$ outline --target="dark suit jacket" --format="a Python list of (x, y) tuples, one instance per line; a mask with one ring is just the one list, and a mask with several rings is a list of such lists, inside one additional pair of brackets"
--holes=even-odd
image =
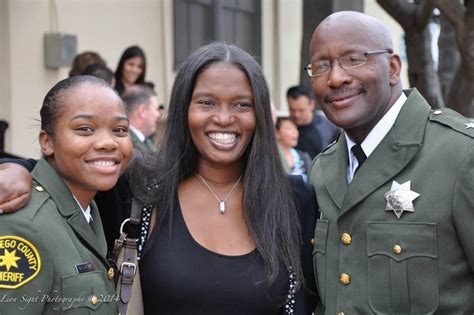
[[(472, 314), (474, 309), (474, 209), (474, 129), (467, 129), (469, 120), (448, 109), (432, 111), (424, 99), (416, 90), (411, 90), (393, 127), (360, 168), (349, 185), (346, 175), (348, 156), (345, 137), (339, 137), (338, 142), (319, 155), (315, 161), (310, 174), (310, 181), (315, 188), (319, 208), (322, 214), (316, 225), (313, 255), (316, 281), (322, 301), (315, 314), (334, 314), (341, 312), (352, 314)], [(413, 201), (414, 212), (405, 211), (399, 220), (392, 210), (386, 211), (387, 201), (383, 194), (391, 191), (395, 181), (401, 185), (411, 180), (411, 189), (420, 195)], [(402, 200), (396, 196), (393, 201)]]
[(145, 139), (145, 142), (142, 142), (135, 133), (134, 131), (130, 131), (131, 138), (132, 142), (133, 148), (139, 151), (146, 152), (151, 151), (156, 151), (156, 147), (153, 143), (153, 141), (149, 139)]

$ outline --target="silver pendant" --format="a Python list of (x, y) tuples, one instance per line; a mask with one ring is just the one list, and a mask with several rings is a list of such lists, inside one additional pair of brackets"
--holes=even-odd
[(411, 190), (411, 180), (401, 184), (395, 181), (392, 182), (391, 190), (385, 193), (384, 196), (387, 201), (385, 211), (394, 211), (394, 212), (398, 219), (400, 219), (404, 211), (413, 212), (415, 211), (413, 204), (413, 200), (417, 198), (421, 194), (415, 193), (417, 192)]
[(219, 210), (221, 214), (224, 214), (226, 209), (225, 208), (225, 202), (223, 201), (219, 201)]

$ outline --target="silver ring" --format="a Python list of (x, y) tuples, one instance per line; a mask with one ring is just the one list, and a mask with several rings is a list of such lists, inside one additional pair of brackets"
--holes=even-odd
[(120, 234), (124, 233), (123, 232), (123, 229), (126, 223), (130, 221), (130, 218), (125, 219), (121, 224), (120, 229)]

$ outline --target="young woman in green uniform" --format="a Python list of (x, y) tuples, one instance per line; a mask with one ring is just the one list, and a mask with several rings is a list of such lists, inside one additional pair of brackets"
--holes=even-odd
[(125, 169), (131, 156), (131, 142), (128, 130), (128, 121), (122, 102), (115, 92), (102, 80), (89, 76), (74, 76), (58, 83), (46, 94), (41, 111), (41, 128), (39, 140), (43, 157), (33, 171), (32, 197), (23, 211), (2, 217), (0, 224), (0, 295), (3, 299), (0, 314), (117, 314), (113, 277), (114, 273), (106, 259), (106, 244), (100, 216), (92, 199), (97, 191), (107, 190), (113, 187)]

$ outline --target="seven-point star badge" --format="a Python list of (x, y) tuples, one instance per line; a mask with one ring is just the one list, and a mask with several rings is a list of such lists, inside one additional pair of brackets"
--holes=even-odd
[(404, 211), (414, 212), (413, 200), (417, 198), (420, 194), (417, 193), (411, 190), (411, 180), (401, 184), (395, 181), (393, 181), (390, 191), (386, 192), (384, 196), (387, 201), (387, 204), (385, 210), (388, 211), (393, 210), (398, 219), (400, 219)]
[(472, 121), (468, 123), (465, 123), (465, 127), (466, 129), (473, 128), (474, 130), (474, 121)]

